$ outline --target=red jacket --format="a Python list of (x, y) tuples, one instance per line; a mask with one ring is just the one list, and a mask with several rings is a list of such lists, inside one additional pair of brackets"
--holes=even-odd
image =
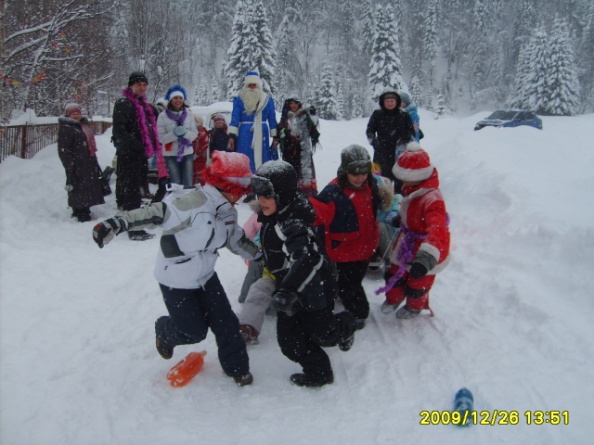
[(416, 187), (407, 187), (403, 189), (404, 198), (400, 205), (399, 215), (401, 219), (401, 230), (394, 243), (391, 258), (392, 264), (399, 264), (396, 255), (407, 229), (419, 235), (414, 244), (414, 256), (420, 250), (427, 252), (437, 260), (437, 266), (428, 273), (435, 274), (445, 266), (445, 262), (448, 258), (450, 249), (450, 234), (448, 226), (448, 217), (444, 200), (439, 188), (439, 181), (436, 168), (431, 177)]
[(336, 177), (315, 197), (310, 199), (316, 214), (315, 226), (323, 225), (325, 247), (328, 257), (335, 262), (350, 262), (367, 260), (374, 254), (379, 242), (379, 227), (376, 217), (377, 203), (374, 203), (373, 193), (369, 181), (365, 182), (361, 190), (356, 190), (346, 187), (341, 187)]

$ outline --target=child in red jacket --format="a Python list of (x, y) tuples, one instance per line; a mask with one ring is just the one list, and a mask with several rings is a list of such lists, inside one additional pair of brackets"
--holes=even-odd
[(429, 309), (429, 292), (435, 280), (436, 275), (447, 263), (450, 247), (450, 234), (448, 226), (448, 217), (444, 200), (439, 188), (438, 170), (432, 165), (428, 154), (415, 142), (411, 142), (400, 156), (392, 170), (395, 177), (403, 181), (402, 191), (405, 198), (401, 201), (398, 219), (400, 231), (392, 247), (390, 271), (387, 275), (387, 285), (375, 293), (386, 292), (386, 298), (381, 309), (383, 313), (392, 313), (406, 299), (405, 305), (396, 311), (396, 318), (407, 319), (416, 317), (425, 309)]
[[(362, 329), (369, 314), (369, 303), (362, 285), (370, 260), (378, 246), (379, 240), (379, 224), (377, 220), (378, 209), (386, 210), (392, 203), (391, 193), (384, 193), (379, 189), (388, 187), (372, 173), (372, 162), (366, 149), (358, 145), (351, 145), (341, 151), (341, 164), (337, 172), (337, 177), (333, 180), (316, 196), (310, 199), (316, 213), (315, 226), (322, 225), (321, 231), (327, 256), (335, 263), (338, 274), (338, 296), (346, 309), (354, 315), (357, 320), (357, 328)], [(389, 195), (388, 199), (382, 198)]]
[(209, 135), (208, 131), (203, 124), (203, 119), (199, 116), (194, 116), (198, 131), (198, 136), (192, 143), (194, 150), (194, 173), (193, 184), (199, 183), (204, 186), (204, 179), (201, 177), (206, 167), (210, 158), (208, 150), (209, 144)]

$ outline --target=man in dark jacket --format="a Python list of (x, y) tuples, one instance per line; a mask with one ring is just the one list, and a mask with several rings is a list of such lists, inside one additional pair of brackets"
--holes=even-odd
[[(148, 86), (148, 80), (145, 74), (141, 72), (133, 72), (129, 77), (128, 88), (122, 91), (123, 97), (117, 100), (114, 106), (113, 115), (113, 139), (117, 152), (117, 166), (116, 199), (119, 209), (126, 211), (137, 209), (141, 206), (141, 189), (147, 184), (148, 164), (148, 158), (151, 157), (161, 149), (157, 132), (156, 117), (158, 112), (146, 99), (146, 93)], [(151, 239), (153, 235), (142, 230), (128, 232), (130, 240), (142, 240)]]
[(415, 132), (411, 118), (408, 114), (400, 109), (401, 98), (395, 90), (386, 90), (379, 98), (380, 109), (374, 111), (368, 122), (366, 133), (369, 143), (373, 146), (374, 152), (373, 162), (379, 164), (381, 169), (381, 175), (388, 178), (394, 182), (394, 188), (396, 193), (400, 193), (402, 184), (398, 179), (394, 177), (392, 170), (397, 158), (396, 153), (399, 146), (404, 147), (406, 144), (414, 139)]

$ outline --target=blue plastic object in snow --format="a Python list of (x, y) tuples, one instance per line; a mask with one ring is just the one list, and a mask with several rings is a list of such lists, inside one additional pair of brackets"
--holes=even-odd
[(468, 426), (473, 423), (471, 423), (471, 413), (473, 410), (473, 396), (470, 390), (466, 388), (462, 388), (455, 394), (454, 405), (454, 411), (460, 414), (459, 422), (454, 422), (459, 426)]

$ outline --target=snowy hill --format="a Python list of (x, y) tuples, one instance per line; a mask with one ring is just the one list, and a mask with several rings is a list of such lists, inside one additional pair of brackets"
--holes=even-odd
[[(365, 284), (373, 311), (350, 352), (328, 349), (335, 372), (335, 383), (316, 391), (291, 386), (287, 377), (300, 369), (282, 355), (275, 341), (275, 319), (267, 317), (259, 345), (248, 347), (255, 383), (240, 389), (221, 371), (212, 334), (201, 344), (176, 348), (174, 360), (163, 361), (154, 349), (154, 320), (166, 312), (152, 270), (159, 239), (135, 243), (122, 236), (100, 251), (91, 239), (92, 224), (71, 221), (63, 187), (65, 179), (55, 145), (45, 148), (33, 160), (7, 159), (0, 164), (0, 439), (1, 445), (96, 444), (307, 444), (341, 445), (354, 444), (590, 444), (593, 437), (594, 381), (594, 299), (594, 208), (587, 204), (594, 189), (594, 115), (543, 119), (544, 129), (522, 128), (473, 131), (474, 123), (487, 114), (435, 120), (429, 112), (421, 112), (422, 142), (438, 168), (451, 222), (453, 253), (451, 264), (438, 278), (430, 297), (435, 316), (402, 321), (378, 311), (383, 298), (373, 293), (381, 284), (379, 277), (367, 276)], [(450, 410), (454, 393), (464, 385), (473, 392), (477, 411), (519, 412), (518, 425), (475, 425), (465, 429), (447, 425), (420, 425), (422, 411)], [(341, 149), (354, 142), (368, 147), (364, 134), (366, 118), (347, 122), (322, 121), (322, 147), (314, 157), (321, 187), (334, 177)], [(190, 351), (207, 350), (205, 368), (187, 388), (171, 388), (164, 376), (170, 367)], [(241, 259), (224, 250), (216, 268), (235, 310), (246, 266)], [(568, 411), (569, 425), (527, 425), (525, 411)], [(97, 138), (101, 166), (109, 164), (113, 151), (108, 133)], [(117, 211), (113, 194), (104, 205), (92, 209), (98, 220), (111, 216)], [(246, 204), (238, 205), (242, 223), (250, 214)], [(498, 424), (504, 416), (491, 416)]]

